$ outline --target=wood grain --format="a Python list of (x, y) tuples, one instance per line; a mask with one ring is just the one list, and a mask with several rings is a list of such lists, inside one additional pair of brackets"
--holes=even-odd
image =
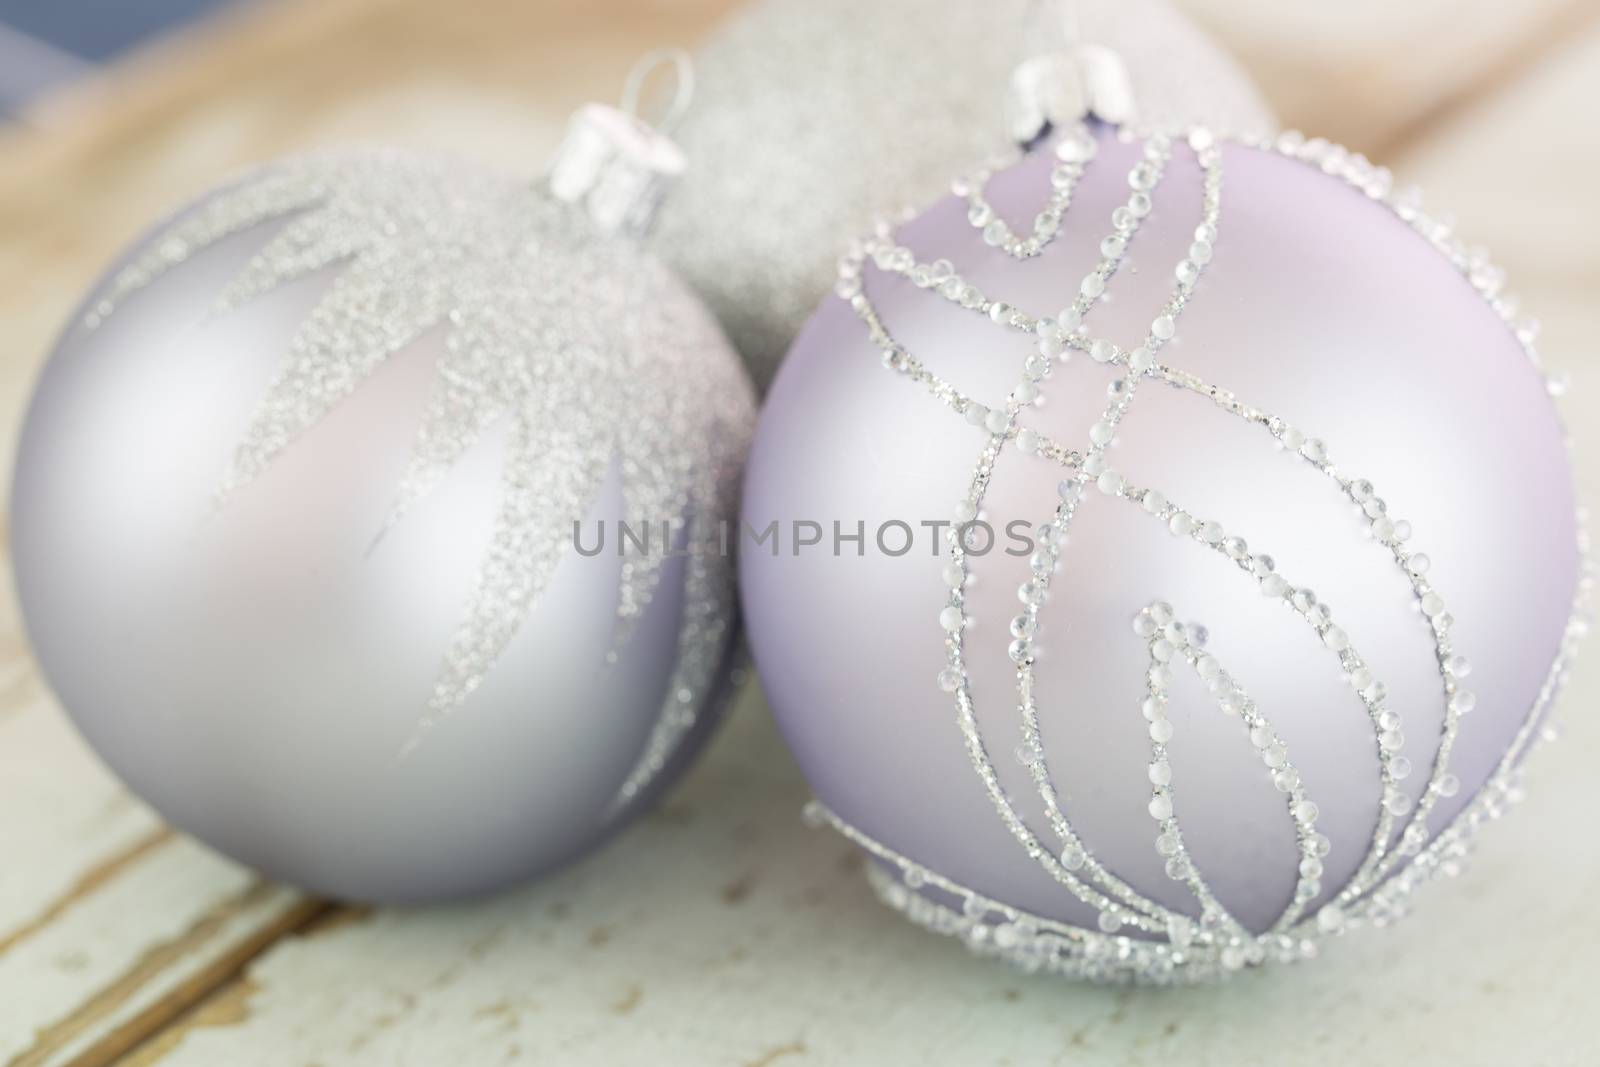
[[(99, 988), (59, 1020), (37, 1031), (32, 1046), (13, 1060), (14, 1067), (93, 1067), (114, 1062), (191, 1005), (208, 996), (269, 945), (318, 915), (328, 906), (281, 887), (255, 881), (242, 890), (218, 900), (178, 935), (150, 944), (119, 976)], [(150, 908), (151, 901), (129, 901)]]

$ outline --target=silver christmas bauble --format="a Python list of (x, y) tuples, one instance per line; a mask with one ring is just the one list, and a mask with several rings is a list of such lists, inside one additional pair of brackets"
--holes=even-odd
[[(662, 541), (701, 536), (729, 514), (754, 408), (744, 372), (711, 318), (669, 271), (627, 239), (599, 237), (579, 211), (529, 184), (447, 160), (367, 150), (287, 160), (204, 197), (137, 243), (93, 291), (46, 366), (25, 421), (12, 497), (13, 559), (27, 627), (45, 674), (84, 735), (131, 787), (179, 827), (276, 877), (335, 896), (398, 902), (486, 891), (549, 868), (590, 846), (649, 801), (703, 737), (734, 630), (731, 566), (715, 554), (669, 555)], [(599, 522), (650, 520), (652, 544), (593, 552)]]
[(1008, 91), (1018, 67), (1075, 43), (1112, 49), (1125, 64), (1139, 120), (1176, 126), (1198, 121), (1236, 132), (1267, 132), (1273, 117), (1247, 77), (1217, 45), (1164, 0), (1084, 0), (1070, 5), (1022, 0), (872, 0), (758, 0), (724, 26), (697, 57), (696, 100), (675, 135), (694, 164), (662, 216), (657, 243), (660, 253), (706, 298), (763, 390), (800, 326), (830, 286), (833, 263), (843, 243), (867, 228), (876, 214), (924, 203), (943, 190), (947, 178), (1009, 143), (1005, 115)]

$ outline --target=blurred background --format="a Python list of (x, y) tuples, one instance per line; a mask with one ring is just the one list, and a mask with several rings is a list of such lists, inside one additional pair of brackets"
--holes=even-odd
[[(8, 590), (0, 599), (0, 1064), (253, 1064), (583, 1062), (730, 1062), (1149, 1062), (1180, 1054), (1196, 1062), (1339, 1062), (1600, 1063), (1590, 1019), (1600, 864), (1581, 816), (1593, 803), (1588, 778), (1600, 728), (1584, 717), (1599, 676), (1592, 647), (1565, 704), (1572, 737), (1541, 759), (1519, 834), (1494, 834), (1473, 877), (1432, 894), (1401, 932), (1340, 945), (1339, 959), (1275, 984), (1258, 975), (1224, 990), (1189, 990), (1159, 998), (1052, 984), (966, 959), (960, 947), (903, 927), (876, 908), (844, 843), (794, 830), (805, 792), (753, 687), (700, 768), (662, 811), (591, 862), (533, 889), (480, 905), (418, 913), (337, 908), (273, 886), (166, 830), (92, 758), (56, 708), (30, 662)], [(0, 0), (0, 459), (8, 471), (25, 394), (59, 324), (103, 263), (152, 219), (250, 161), (352, 138), (447, 149), (532, 172), (547, 159), (572, 108), (589, 99), (611, 100), (636, 55), (664, 43), (697, 44), (738, 0)], [(1600, 385), (1600, 207), (1594, 101), (1600, 98), (1600, 3), (1595, 0), (1344, 0), (1334, 5), (1255, 0), (1175, 0), (1242, 62), (1283, 122), (1362, 150), (1454, 211), (1460, 232), (1489, 246), (1543, 327), (1545, 363), (1590, 397)], [(1583, 494), (1594, 500), (1600, 431), (1574, 419)]]

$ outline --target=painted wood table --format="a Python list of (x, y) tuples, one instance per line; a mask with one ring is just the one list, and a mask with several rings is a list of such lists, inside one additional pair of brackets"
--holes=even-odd
[[(1467, 877), (1426, 890), (1417, 915), (1393, 931), (1346, 938), (1313, 967), (1248, 974), (1228, 986), (1161, 992), (1083, 987), (1007, 971), (903, 925), (873, 902), (851, 849), (798, 820), (806, 791), (752, 684), (704, 761), (657, 812), (569, 872), (498, 898), (444, 908), (367, 910), (318, 901), (264, 880), (171, 831), (116, 783), (75, 734), (31, 664), (8, 590), (0, 609), (0, 1062), (17, 1066), (124, 1063), (170, 1067), (547, 1063), (826, 1064), (830, 1063), (1589, 1064), (1600, 1062), (1593, 969), (1600, 952), (1600, 855), (1591, 832), (1600, 658), (1591, 649), (1564, 703), (1567, 739), (1536, 756), (1530, 797), (1511, 825), (1491, 828)], [(0, 424), (6, 468), (26, 391), (52, 333), (100, 262), (156, 213), (248, 160), (352, 136), (455, 149), (526, 169), (542, 161), (577, 102), (609, 97), (632, 56), (653, 44), (697, 39), (730, 0), (501, 2), (445, 10), (420, 0), (301, 1), (244, 11), (139, 57), (79, 93), (50, 101), (0, 140)], [(1544, 326), (1544, 350), (1581, 396), (1600, 396), (1600, 203), (1591, 193), (1600, 145), (1588, 116), (1600, 84), (1600, 17), (1590, 0), (1503, 5), (1437, 0), (1402, 6), (1358, 0), (1331, 11), (1253, 1), (1193, 0), (1185, 5), (1241, 52), (1289, 120), (1376, 150), (1493, 249)], [(1600, 451), (1595, 402), (1578, 399), (1574, 429), (1585, 495), (1594, 499)]]

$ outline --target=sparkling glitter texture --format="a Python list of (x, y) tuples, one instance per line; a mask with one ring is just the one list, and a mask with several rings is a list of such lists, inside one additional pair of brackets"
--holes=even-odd
[[(697, 99), (675, 135), (694, 164), (664, 209), (655, 247), (707, 299), (764, 390), (800, 326), (827, 290), (837, 249), (881, 212), (934, 197), (951, 171), (1004, 146), (1006, 90), (1015, 67), (1066, 44), (1058, 4), (1044, 0), (871, 0), (757, 0), (728, 22), (697, 56)], [(1079, 42), (1112, 48), (1128, 67), (1139, 116), (1147, 122), (1200, 122), (1239, 132), (1266, 132), (1276, 125), (1255, 88), (1225, 53), (1163, 0), (1075, 0)]]
[[(1462, 790), (1450, 760), (1462, 718), (1474, 709), (1469, 652), (1455, 643), (1446, 591), (1431, 584), (1423, 531), (1391, 512), (1373, 482), (1337, 467), (1335, 446), (1166, 359), (1226, 221), (1221, 139), (1205, 128), (1147, 134), (1099, 249), (1101, 257), (1060, 310), (1024, 310), (972, 285), (950, 261), (920, 262), (886, 224), (854, 244), (838, 264), (834, 294), (847, 302), (881, 355), (883, 366), (978, 431), (977, 455), (965, 495), (953, 503), (939, 574), (949, 595), (928, 630), (944, 642), (947, 659), (935, 682), (949, 697), (974, 772), (1005, 829), (1060, 888), (1098, 913), (1094, 930), (1025, 911), (962, 885), (874, 838), (818, 803), (807, 810), (812, 823), (830, 824), (883, 862), (871, 874), (878, 895), (915, 921), (1031, 969), (1102, 979), (1171, 983), (1219, 976), (1268, 961), (1291, 962), (1313, 957), (1324, 939), (1360, 925), (1385, 925), (1405, 912), (1411, 891), (1434, 876), (1458, 872), (1475, 830), (1520, 795), (1521, 761), (1539, 733), (1580, 637), (1585, 634), (1592, 581), (1586, 559), (1560, 648), (1538, 695), (1488, 781), (1467, 806), (1431, 837), (1426, 820), (1438, 803)], [(1241, 581), (1310, 630), (1365, 709), (1375, 756), (1378, 817), (1351, 878), (1324, 891), (1322, 877), (1331, 842), (1317, 827), (1319, 810), (1264, 709), (1207, 648), (1207, 627), (1165, 601), (1148, 602), (1133, 615), (1133, 632), (1148, 650), (1143, 698), (1129, 727), (1148, 734), (1148, 812), (1166, 875), (1193, 898), (1192, 915), (1141, 892), (1102, 863), (1071, 821), (1042, 735), (1033, 664), (1049, 633), (1043, 615), (1076, 515), (1084, 507), (1126, 507), (1180, 539), (1231, 562)], [(1429, 766), (1411, 765), (1402, 713), (1327, 603), (1277, 569), (1273, 556), (1152, 486), (1139, 486), (1110, 465), (1109, 447), (1141, 390), (1158, 385), (1194, 392), (1259, 431), (1262, 448), (1276, 447), (1348, 500), (1413, 592), (1417, 623), (1428, 631), (1439, 674), (1443, 726)], [(1286, 906), (1264, 931), (1251, 931), (1220, 901), (1188, 852), (1180, 819), (1185, 767), (1169, 757), (1168, 693), (1178, 670), (1194, 672), (1220, 713), (1238, 719), (1239, 733), (1282, 798), (1294, 834), (1297, 880)], [(989, 407), (935, 373), (892, 335), (863, 281), (873, 274), (900, 276), (925, 293), (1034, 342), (1005, 401)], [(1038, 548), (1016, 596), (1022, 610), (1002, 636), (968, 611), (972, 567), (960, 525), (981, 514), (997, 463), (1014, 454), (1061, 468), (1059, 497), (1037, 527)], [(1173, 269), (1166, 303), (1151, 309), (1146, 336), (1126, 345), (1095, 334), (1087, 322), (1151, 212), (1168, 163), (1179, 152), (1192, 154), (1202, 173), (1202, 197), (1192, 243)], [(1245, 143), (1313, 166), (1386, 206), (1443, 254), (1492, 307), (1537, 367), (1534, 323), (1521, 318), (1497, 268), (1420, 208), (1415, 194), (1395, 192), (1389, 172), (1344, 149), (1292, 133)], [(1031, 259), (1050, 243), (1097, 148), (1090, 130), (1074, 125), (1044, 147), (1057, 158), (1032, 235), (1020, 236), (994, 217), (982, 191), (996, 164), (952, 184), (985, 243), (1018, 260)], [(1004, 785), (984, 735), (968, 672), (969, 643), (1008, 640), (1022, 740), (1014, 753), (1036, 789), (1048, 831), (1034, 829)], [(1020, 421), (1048, 389), (1053, 369), (1075, 355), (1108, 365), (1119, 374), (1084, 442), (1053, 441)], [(1418, 799), (1397, 784), (1415, 773), (1426, 779)]]
[[(408, 748), (468, 701), (535, 605), (611, 463), (620, 463), (627, 517), (657, 523), (670, 517), (692, 545), (712, 542), (720, 521), (733, 513), (738, 473), (753, 416), (751, 392), (736, 361), (717, 357), (724, 345), (716, 326), (666, 269), (631, 242), (598, 238), (582, 215), (527, 184), (448, 160), (378, 150), (334, 153), (275, 162), (214, 196), (167, 228), (119, 272), (86, 321), (93, 328), (175, 265), (230, 234), (278, 219), (283, 223), (239, 275), (222, 284), (212, 311), (223, 315), (260, 294), (324, 268), (337, 267), (336, 278), (299, 329), (220, 479), (215, 503), (220, 509), (399, 349), (436, 328), (446, 335), (437, 375), (385, 530), (434, 487), (492, 424), (506, 423), (508, 447), (492, 541)], [(650, 784), (694, 725), (733, 631), (733, 579), (729, 560), (697, 552), (689, 559), (676, 659), (659, 720), (640, 759), (619, 790), (618, 806)], [(616, 611), (615, 656), (660, 584), (664, 554), (658, 548), (626, 559)]]

